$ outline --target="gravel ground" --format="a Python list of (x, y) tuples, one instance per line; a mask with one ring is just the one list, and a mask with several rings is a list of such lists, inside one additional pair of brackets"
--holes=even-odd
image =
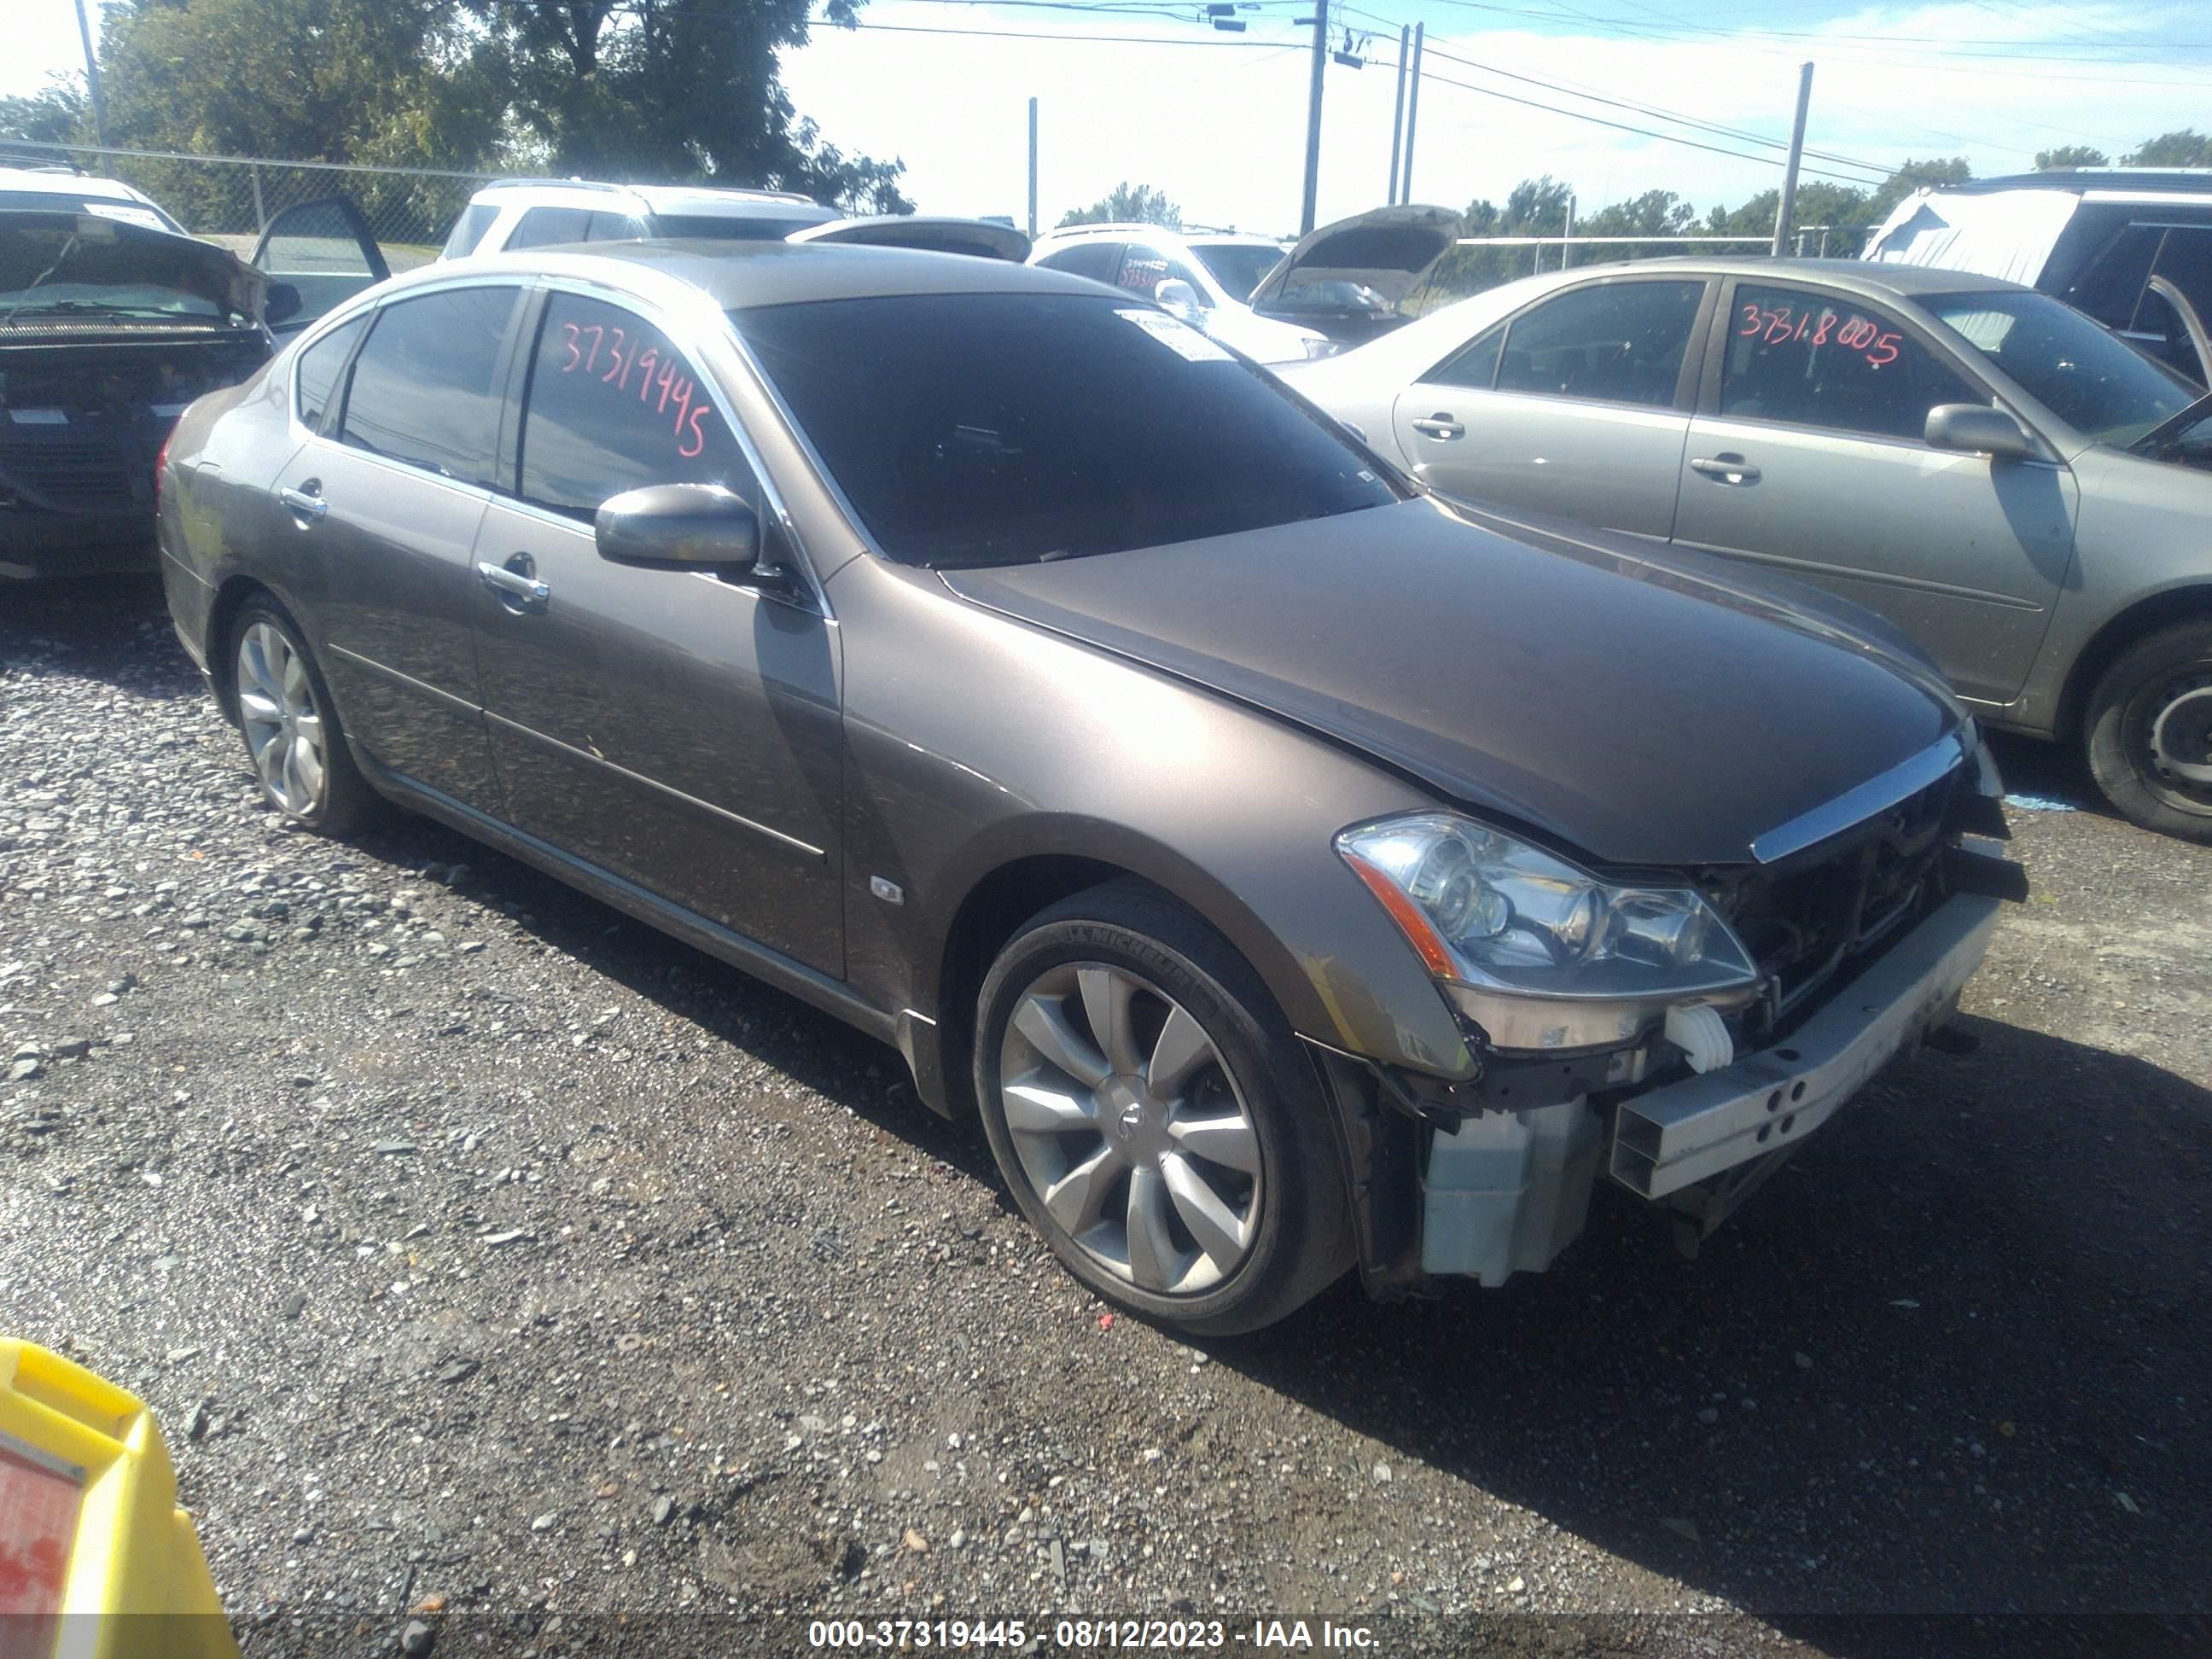
[[(2207, 1613), (2212, 1459), (2206, 1455), (2212, 857), (2084, 810), (2018, 813), (2016, 845), (2036, 883), (1967, 998), (1973, 1055), (1923, 1054), (1890, 1071), (1691, 1263), (1630, 1200), (1601, 1194), (1589, 1233), (1554, 1272), (1493, 1291), (1378, 1308), (1342, 1285), (1282, 1330), (1199, 1349), (1107, 1310), (1065, 1277), (1005, 1200), (979, 1133), (921, 1109), (889, 1050), (483, 848), (419, 822), (349, 847), (291, 832), (258, 805), (236, 738), (204, 697), (149, 585), (0, 592), (0, 1299), (7, 1328), (97, 1367), (157, 1408), (225, 1602), (257, 1652), (313, 1617), (389, 1646), (408, 1616), (525, 1615), (552, 1652), (561, 1620), (686, 1608), (902, 1615), (1358, 1613), (1401, 1630), (1434, 1613), (1715, 1615), (1605, 1624), (1493, 1623), (1492, 1644), (1560, 1651), (1875, 1651), (1885, 1628), (1833, 1614)], [(2027, 747), (2005, 751), (2018, 783), (2080, 797), (2068, 768)]]

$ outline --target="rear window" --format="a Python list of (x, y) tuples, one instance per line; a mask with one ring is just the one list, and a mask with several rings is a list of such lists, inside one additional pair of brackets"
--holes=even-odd
[(659, 238), (738, 240), (775, 240), (783, 239), (791, 233), (818, 220), (797, 214), (775, 216), (734, 216), (656, 213), (653, 220), (653, 234)]
[(1024, 563), (1197, 540), (1388, 504), (1400, 497), (1366, 458), (1262, 374), (1158, 310), (1103, 296), (1001, 294), (903, 295), (807, 303), (733, 313), (738, 326), (872, 537), (895, 560), (935, 567)]
[(391, 303), (376, 313), (369, 337), (355, 360), (338, 434), (349, 446), (425, 469), (460, 483), (490, 485), (499, 404), (494, 377), (506, 326), (520, 289), (503, 286), (456, 289)]
[(447, 258), (463, 258), (474, 252), (496, 217), (499, 210), (495, 204), (479, 204), (468, 206), (456, 222), (441, 251), (441, 257)]

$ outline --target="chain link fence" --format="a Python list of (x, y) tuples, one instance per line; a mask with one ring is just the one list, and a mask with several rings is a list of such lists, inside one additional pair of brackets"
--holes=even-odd
[(497, 175), (55, 144), (0, 137), (0, 165), (55, 169), (121, 180), (144, 192), (192, 233), (248, 258), (269, 221), (289, 206), (335, 196), (347, 196), (362, 211), (394, 273), (434, 260), (451, 227), (475, 191)]

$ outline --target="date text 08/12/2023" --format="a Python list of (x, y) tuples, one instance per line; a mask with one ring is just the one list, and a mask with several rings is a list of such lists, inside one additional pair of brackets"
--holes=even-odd
[(1224, 1620), (1060, 1619), (1048, 1625), (1014, 1620), (817, 1620), (808, 1625), (808, 1645), (816, 1650), (902, 1650), (996, 1649), (1011, 1651), (1047, 1644), (1060, 1651), (1202, 1650), (1239, 1647), (1262, 1651), (1364, 1651), (1376, 1646), (1374, 1633), (1364, 1626), (1339, 1624), (1329, 1619), (1254, 1619), (1241, 1628)]

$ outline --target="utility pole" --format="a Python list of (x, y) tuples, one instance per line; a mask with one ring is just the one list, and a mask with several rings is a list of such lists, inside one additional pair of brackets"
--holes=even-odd
[(1784, 181), (1781, 189), (1771, 252), (1778, 258), (1784, 254), (1793, 217), (1807, 122), (1814, 69), (1813, 62), (1802, 64), (1792, 133)]
[(1315, 14), (1309, 21), (1314, 30), (1310, 72), (1307, 140), (1301, 210), (1301, 235), (1312, 231), (1316, 224), (1324, 73), (1328, 55), (1328, 0), (1315, 0)]
[(1413, 29), (1412, 61), (1409, 78), (1404, 148), (1403, 173), (1398, 198), (1401, 203), (1411, 203), (1415, 135), (1417, 125), (1425, 29), (1425, 24), (1416, 22)]
[(1037, 234), (1038, 173), (1038, 138), (1039, 100), (1034, 95), (1028, 100), (1028, 168), (1027, 233), (1033, 241)]
[(1398, 201), (1401, 154), (1412, 31), (1410, 25), (1401, 26), (1401, 35), (1396, 65), (1397, 70), (1389, 185), (1385, 203), (1395, 205)]
[(76, 0), (76, 9), (86, 68), (88, 93), (94, 116), (96, 142), (101, 149), (108, 148), (108, 137), (105, 121), (104, 96), (84, 0)]

